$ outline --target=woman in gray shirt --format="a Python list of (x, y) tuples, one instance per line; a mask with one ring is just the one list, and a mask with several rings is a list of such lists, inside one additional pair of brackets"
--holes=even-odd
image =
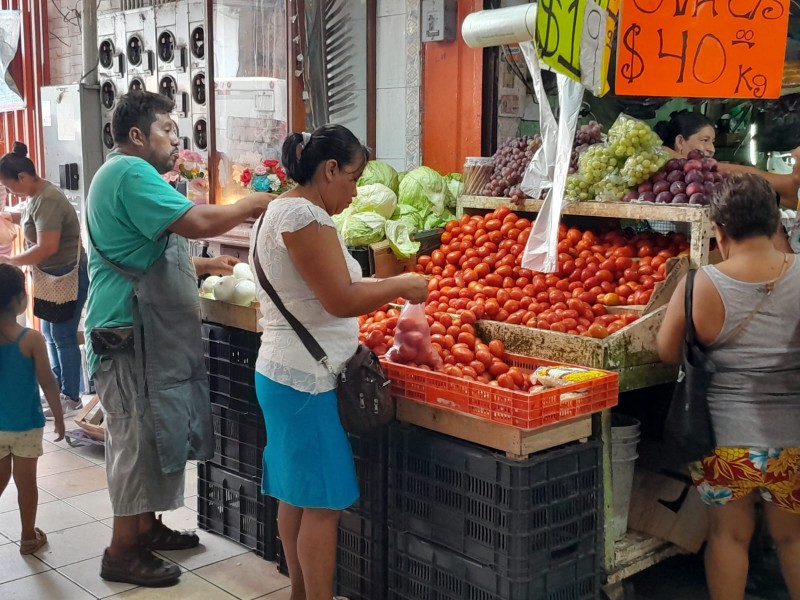
[(0, 257), (0, 261), (17, 266), (35, 265), (43, 271), (52, 275), (65, 275), (74, 269), (79, 255), (79, 287), (77, 304), (72, 318), (56, 323), (42, 320), (42, 332), (47, 341), (51, 365), (61, 389), (62, 408), (65, 416), (80, 408), (81, 358), (78, 343), (77, 332), (88, 289), (88, 276), (86, 253), (80, 247), (80, 224), (75, 210), (60, 189), (37, 175), (34, 164), (27, 156), (27, 146), (15, 141), (12, 152), (0, 158), (0, 183), (12, 193), (29, 198), (23, 211), (4, 213), (21, 226), (26, 242), (26, 251), (11, 257)]
[[(717, 448), (712, 455), (690, 466), (691, 475), (703, 501), (709, 506), (710, 525), (705, 560), (708, 586), (713, 600), (743, 600), (748, 568), (748, 549), (755, 525), (755, 503), (761, 497), (771, 535), (775, 541), (783, 573), (793, 599), (800, 598), (800, 406), (800, 267), (795, 256), (777, 249), (772, 240), (779, 218), (774, 193), (767, 181), (756, 175), (733, 175), (722, 182), (711, 200), (711, 219), (724, 262), (701, 268), (696, 275), (692, 311), (697, 337), (718, 369), (709, 387), (707, 396)], [(686, 320), (684, 305), (685, 279), (673, 294), (657, 339), (659, 354), (665, 362), (679, 363)]]

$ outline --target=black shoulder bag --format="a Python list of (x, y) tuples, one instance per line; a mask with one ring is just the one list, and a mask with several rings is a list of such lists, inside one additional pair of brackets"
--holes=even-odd
[(375, 428), (387, 425), (395, 419), (396, 403), (390, 392), (390, 382), (384, 373), (377, 356), (363, 345), (359, 344), (355, 354), (349, 359), (341, 373), (336, 374), (330, 365), (326, 353), (307, 329), (284, 305), (271, 283), (267, 280), (259, 259), (257, 247), (261, 225), (263, 221), (263, 216), (257, 227), (253, 252), (253, 262), (260, 285), (265, 291), (298, 336), (303, 344), (315, 360), (326, 367), (335, 379), (339, 414), (342, 425), (346, 431), (357, 434), (366, 433)]
[(682, 362), (664, 426), (664, 439), (676, 449), (682, 461), (691, 462), (709, 456), (715, 447), (714, 438), (707, 399), (707, 390), (717, 368), (697, 342), (692, 313), (692, 298), (696, 269), (690, 269), (686, 279), (685, 304), (686, 321), (682, 354)]

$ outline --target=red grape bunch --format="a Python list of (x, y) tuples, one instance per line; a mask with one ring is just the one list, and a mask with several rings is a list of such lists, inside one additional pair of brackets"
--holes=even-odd
[(575, 134), (570, 162), (569, 174), (575, 174), (578, 170), (578, 163), (579, 155), (590, 146), (602, 142), (603, 126), (592, 119), (588, 124), (581, 125)]
[(537, 135), (511, 138), (500, 145), (494, 155), (494, 170), (482, 193), (486, 196), (499, 197), (509, 197), (524, 198), (524, 194), (519, 188), (526, 170), (541, 142), (541, 138)]
[(699, 151), (694, 150), (688, 154), (687, 158), (672, 159), (667, 162), (664, 168), (654, 174), (646, 181), (640, 184), (637, 189), (626, 193), (622, 201), (707, 205), (717, 183), (722, 180), (723, 174), (718, 171), (716, 159), (704, 157)]

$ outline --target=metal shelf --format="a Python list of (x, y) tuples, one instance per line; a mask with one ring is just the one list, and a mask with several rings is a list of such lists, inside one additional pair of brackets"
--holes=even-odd
[[(693, 266), (708, 264), (709, 244), (713, 234), (710, 218), (710, 210), (707, 206), (608, 202), (572, 202), (563, 207), (562, 215), (602, 218), (612, 218), (634, 220), (667, 221), (690, 224), (690, 260)], [(544, 201), (528, 199), (517, 201), (507, 198), (501, 198), (465, 195), (458, 198), (457, 213), (459, 217), (466, 211), (481, 210), (494, 210), (499, 207), (506, 206), (515, 211), (538, 213)]]

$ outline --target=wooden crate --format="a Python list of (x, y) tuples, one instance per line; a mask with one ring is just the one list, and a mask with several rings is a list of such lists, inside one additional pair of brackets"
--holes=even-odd
[(572, 441), (586, 439), (592, 434), (592, 426), (591, 415), (582, 416), (571, 420), (540, 428), (526, 430), (482, 419), (472, 415), (406, 399), (397, 398), (397, 420), (412, 424), (501, 451), (511, 458), (525, 458), (531, 454)]
[(259, 318), (259, 305), (256, 301), (247, 307), (241, 306), (219, 301), (202, 296), (200, 298), (201, 316), (203, 321), (216, 324), (233, 327), (253, 332), (260, 333), (261, 329), (258, 322)]
[(648, 306), (627, 306), (613, 307), (608, 312), (640, 312), (642, 316), (636, 321), (604, 339), (598, 339), (485, 320), (476, 323), (476, 330), (484, 340), (501, 339), (510, 353), (539, 357), (549, 360), (618, 372), (620, 392), (673, 381), (677, 374), (677, 366), (661, 364), (656, 345), (656, 336), (664, 317), (669, 299), (678, 283), (688, 270), (690, 262), (685, 258), (670, 259), (666, 280), (657, 284)]

